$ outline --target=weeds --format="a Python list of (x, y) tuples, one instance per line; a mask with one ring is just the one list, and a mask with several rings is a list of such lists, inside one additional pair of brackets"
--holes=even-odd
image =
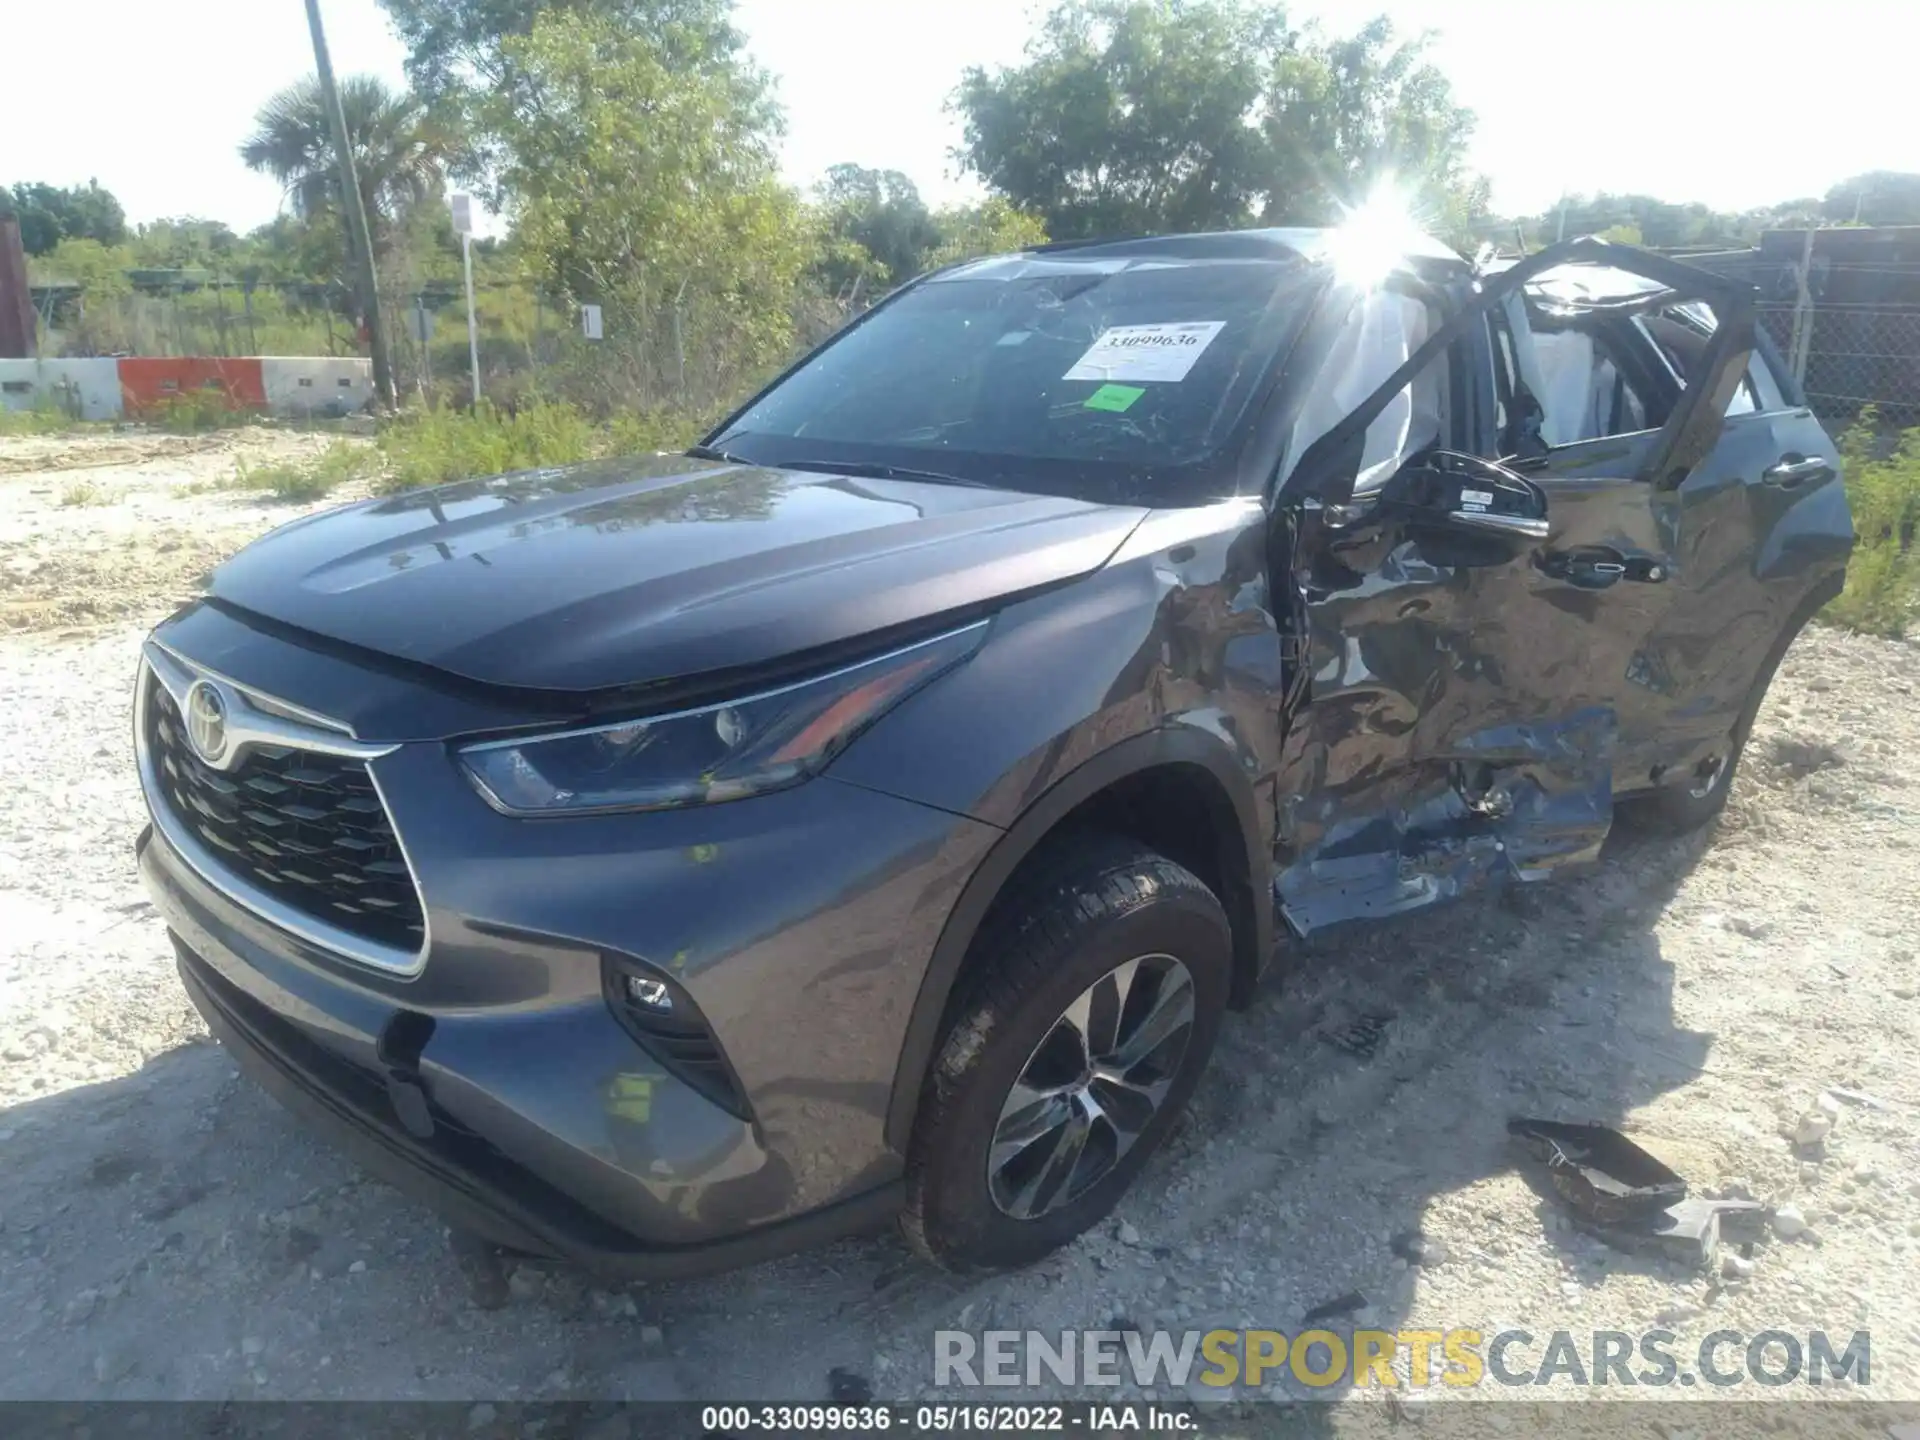
[(371, 448), (336, 440), (319, 456), (307, 461), (277, 462), (251, 466), (241, 461), (226, 488), (253, 491), (286, 502), (302, 502), (324, 498), (341, 485), (370, 477), (379, 470), (379, 457)]
[(472, 412), (433, 408), (412, 412), (384, 427), (376, 443), (388, 469), (380, 489), (395, 491), (527, 469), (568, 464), (601, 457), (683, 447), (697, 434), (697, 423), (686, 417), (663, 413), (622, 415), (598, 424), (575, 406), (562, 402), (534, 401), (508, 413), (485, 403)]
[(142, 410), (140, 418), (170, 433), (193, 434), (253, 423), (257, 416), (251, 411), (236, 407), (224, 391), (217, 388), (200, 388), (169, 395)]
[(84, 507), (108, 503), (113, 497), (105, 487), (90, 479), (83, 479), (67, 485), (62, 491), (59, 502), (62, 507), (71, 508)]
[(1915, 602), (1920, 599), (1920, 548), (1916, 548), (1916, 531), (1920, 531), (1920, 428), (1902, 431), (1890, 453), (1877, 440), (1876, 416), (1870, 408), (1841, 438), (1846, 488), (1858, 539), (1849, 564), (1845, 591), (1826, 608), (1825, 619), (1858, 631), (1897, 638), (1903, 636), (1912, 621)]
[(43, 401), (26, 410), (0, 409), (0, 436), (31, 436), (67, 433), (90, 427), (91, 423), (78, 420), (58, 405)]

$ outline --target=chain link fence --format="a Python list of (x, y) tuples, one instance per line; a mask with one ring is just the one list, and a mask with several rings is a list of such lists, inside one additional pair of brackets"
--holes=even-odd
[[(585, 338), (579, 310), (527, 280), (479, 280), (475, 308), (481, 393), (507, 405), (532, 392), (564, 394), (598, 408), (633, 406), (710, 410), (737, 396), (767, 369), (764, 351), (748, 361), (723, 309), (682, 304), (649, 315), (606, 314), (603, 339)], [(37, 294), (43, 355), (122, 355), (365, 355), (368, 348), (347, 289), (334, 282), (255, 282), (210, 275), (187, 283), (108, 292), (66, 286)], [(1871, 405), (1886, 425), (1920, 425), (1920, 268), (1834, 265), (1816, 273), (1803, 300), (1788, 270), (1763, 277), (1759, 320), (1824, 420), (1843, 424)], [(401, 390), (461, 404), (472, 392), (465, 295), (459, 281), (390, 286), (383, 302)], [(792, 326), (795, 351), (812, 346), (861, 307), (856, 299), (809, 295), (796, 303)], [(1864, 288), (1890, 296), (1886, 301), (1833, 300), (1830, 290), (1857, 297)]]
[[(668, 408), (702, 415), (722, 407), (768, 373), (771, 356), (762, 336), (744, 334), (726, 305), (693, 296), (642, 314), (607, 311), (599, 338), (586, 337), (579, 308), (527, 280), (477, 280), (474, 293), (475, 341), (470, 352), (465, 289), (457, 280), (387, 287), (382, 302), (397, 383), (403, 394), (463, 405), (471, 396), (476, 355), (481, 394), (509, 407), (534, 394), (574, 400), (595, 411)], [(164, 286), (48, 286), (35, 293), (42, 356), (350, 356), (370, 353), (351, 292), (337, 282), (254, 282), (210, 276)], [(792, 354), (814, 345), (862, 307), (857, 300), (807, 293), (791, 307)]]
[(1823, 419), (1849, 421), (1869, 406), (1877, 408), (1884, 422), (1903, 426), (1920, 424), (1920, 307), (1857, 305), (1823, 305), (1815, 302), (1805, 307), (1763, 306), (1758, 319), (1801, 381), (1811, 406)]
[[(1877, 409), (1882, 424), (1902, 426), (1920, 425), (1920, 269), (1910, 276), (1881, 267), (1860, 268), (1837, 266), (1803, 298), (1781, 299), (1770, 296), (1758, 308), (1758, 320), (1801, 383), (1814, 410), (1825, 420), (1847, 423), (1868, 407)], [(1833, 288), (1831, 281), (1842, 277), (1856, 282), (1846, 288), (1856, 295), (1863, 287), (1857, 282), (1871, 278), (1890, 298), (1885, 301), (1837, 301), (1815, 291)]]

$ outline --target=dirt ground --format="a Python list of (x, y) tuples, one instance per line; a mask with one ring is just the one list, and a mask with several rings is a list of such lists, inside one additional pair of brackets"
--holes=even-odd
[[(212, 488), (237, 461), (319, 447), (322, 438), (252, 431), (205, 439), (135, 436), (0, 443), (0, 641), (0, 1119), (0, 1398), (335, 1397), (530, 1402), (567, 1398), (826, 1399), (829, 1369), (849, 1367), (885, 1398), (930, 1395), (935, 1329), (1300, 1327), (1305, 1311), (1354, 1291), (1366, 1301), (1340, 1327), (1525, 1329), (1541, 1339), (1515, 1363), (1536, 1365), (1552, 1331), (1673, 1329), (1682, 1360), (1709, 1330), (1871, 1333), (1871, 1384), (1840, 1384), (1847, 1397), (1920, 1399), (1920, 922), (1920, 648), (1813, 629), (1788, 656), (1717, 834), (1684, 842), (1615, 842), (1597, 870), (1505, 903), (1477, 902), (1313, 946), (1229, 1024), (1189, 1120), (1107, 1227), (1021, 1275), (961, 1281), (919, 1266), (889, 1234), (703, 1282), (610, 1290), (577, 1273), (518, 1268), (506, 1309), (476, 1309), (433, 1218), (312, 1141), (211, 1044), (178, 988), (163, 931), (136, 884), (130, 848), (142, 818), (126, 718), (139, 636), (224, 552), (304, 510)], [(1558, 1202), (1517, 1163), (1504, 1130), (1513, 1113), (1621, 1123), (1704, 1192), (1793, 1207), (1727, 1274), (1613, 1249), (1570, 1227)], [(1433, 1245), (1419, 1264), (1395, 1254), (1394, 1239), (1417, 1226)], [(1811, 1114), (1832, 1125), (1821, 1143), (1796, 1149), (1789, 1136)], [(1572, 1394), (1564, 1377), (1544, 1391), (1483, 1386), (1476, 1399)], [(1832, 1398), (1800, 1382), (1767, 1399)]]
[[(258, 533), (322, 506), (286, 504), (248, 490), (224, 488), (242, 464), (252, 467), (318, 455), (339, 432), (257, 426), (181, 437), (110, 429), (75, 437), (0, 437), (0, 631), (70, 631), (114, 620), (149, 617), (196, 593), (201, 578), (220, 560)], [(342, 490), (325, 505), (353, 497), (354, 491)]]

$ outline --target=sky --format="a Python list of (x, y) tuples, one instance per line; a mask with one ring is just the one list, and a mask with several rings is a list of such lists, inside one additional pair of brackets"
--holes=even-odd
[[(1491, 178), (1496, 211), (1537, 214), (1566, 192), (1631, 191), (1734, 210), (1822, 192), (1841, 177), (1873, 169), (1920, 171), (1920, 124), (1912, 120), (1912, 41), (1920, 36), (1920, 12), (1888, 0), (1604, 0), (1297, 0), (1290, 14), (1345, 31), (1384, 11), (1406, 32), (1434, 31), (1433, 57), (1479, 120), (1468, 163)], [(0, 2), (0, 48), (9, 54), (0, 88), (0, 182), (101, 183), (116, 194), (134, 222), (190, 213), (244, 230), (271, 219), (284, 202), (274, 182), (244, 169), (236, 153), (261, 102), (312, 68), (303, 0), (197, 0), (185, 9), (144, 0), (86, 0), (78, 6)], [(754, 57), (777, 77), (789, 124), (782, 163), (789, 180), (808, 186), (842, 160), (905, 172), (936, 205), (979, 194), (950, 157), (960, 128), (944, 104), (967, 66), (1015, 63), (1045, 6), (1027, 0), (737, 0), (737, 17)], [(371, 71), (399, 84), (403, 51), (375, 0), (321, 0), (336, 72)], [(85, 26), (85, 64), (63, 61), (79, 42)]]

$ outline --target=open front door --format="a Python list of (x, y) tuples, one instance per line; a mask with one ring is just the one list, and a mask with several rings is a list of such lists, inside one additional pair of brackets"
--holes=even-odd
[[(1638, 417), (1637, 428), (1560, 443), (1557, 415), (1541, 406), (1530, 334), (1504, 303), (1540, 271), (1577, 261), (1641, 277), (1651, 291), (1721, 289), (1716, 278), (1623, 248), (1584, 240), (1543, 253), (1455, 298), (1427, 338), (1363, 403), (1306, 449), (1282, 482), (1276, 509), (1291, 551), (1294, 652), (1302, 669), (1280, 773), (1275, 899), (1295, 932), (1415, 908), (1497, 880), (1533, 880), (1595, 856), (1610, 827), (1622, 722), (1671, 591), (1673, 490), (1714, 446), (1727, 400), (1744, 369), (1751, 321), (1738, 303), (1721, 319), (1701, 384)], [(1417, 383), (1450, 398), (1442, 438), (1400, 457), (1399, 467), (1362, 468), (1367, 431), (1381, 415), (1408, 409), (1403, 392)]]

